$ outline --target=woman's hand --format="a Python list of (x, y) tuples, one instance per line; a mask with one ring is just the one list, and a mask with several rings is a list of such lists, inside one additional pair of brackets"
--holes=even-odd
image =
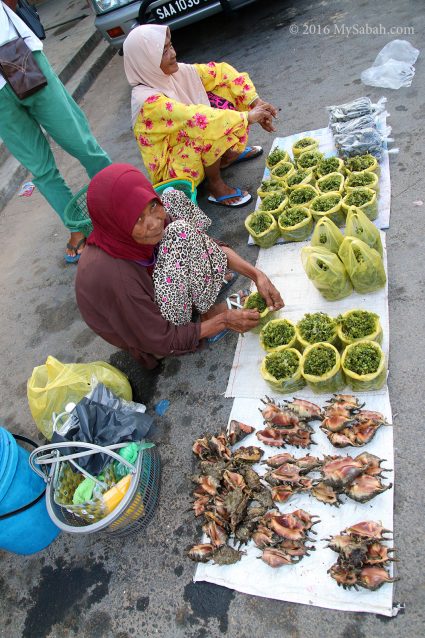
[(257, 289), (260, 294), (265, 300), (270, 311), (275, 311), (279, 310), (285, 306), (284, 302), (279, 292), (267, 276), (263, 272), (259, 271), (257, 277), (256, 275), (255, 281)]
[(273, 118), (277, 118), (278, 111), (276, 107), (269, 103), (264, 101), (258, 97), (250, 105), (253, 110), (259, 107), (263, 107), (263, 112), (264, 114), (261, 120), (257, 120), (264, 130), (271, 132), (275, 131), (273, 124)]
[(259, 122), (261, 126), (267, 130), (273, 131), (274, 129), (272, 125), (272, 116), (266, 105), (258, 105), (253, 108), (248, 113), (248, 123), (251, 124)]
[(225, 322), (226, 328), (242, 334), (254, 328), (258, 325), (261, 316), (257, 310), (250, 310), (239, 309), (237, 310), (227, 310)]

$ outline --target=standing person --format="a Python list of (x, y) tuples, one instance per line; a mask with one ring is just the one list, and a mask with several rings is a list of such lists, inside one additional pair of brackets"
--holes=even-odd
[[(47, 85), (28, 97), (20, 100), (0, 72), (0, 136), (12, 155), (32, 173), (34, 183), (63, 221), (65, 208), (73, 196), (71, 191), (57, 168), (51, 149), (41, 127), (67, 152), (79, 160), (86, 170), (90, 178), (111, 163), (109, 156), (100, 146), (91, 131), (86, 117), (55, 74), (42, 50), (43, 44), (14, 12), (18, 0), (0, 0), (0, 46), (21, 36), (29, 49), (33, 51), (37, 63), (47, 80)], [(70, 235), (65, 254), (65, 260), (70, 263), (77, 262), (86, 242), (84, 235), (70, 227)]]
[(247, 147), (248, 125), (258, 123), (268, 132), (274, 131), (272, 120), (277, 114), (276, 108), (260, 99), (248, 74), (240, 73), (227, 63), (189, 64), (177, 63), (169, 29), (163, 25), (142, 25), (133, 29), (124, 42), (124, 69), (132, 89), (131, 109), (133, 130), (140, 149), (145, 166), (153, 183), (174, 178), (191, 178), (197, 185), (206, 177), (210, 193), (209, 201), (219, 205), (236, 207), (248, 204), (252, 198), (246, 191), (226, 185), (221, 175), (221, 170), (234, 163), (255, 158), (263, 152), (260, 146)]

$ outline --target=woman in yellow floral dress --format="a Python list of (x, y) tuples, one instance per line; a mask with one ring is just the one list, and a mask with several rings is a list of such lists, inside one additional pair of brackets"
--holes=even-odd
[(246, 191), (226, 185), (221, 176), (221, 170), (233, 163), (255, 157), (262, 153), (261, 147), (247, 147), (249, 125), (257, 122), (268, 132), (274, 131), (272, 120), (277, 114), (276, 108), (260, 99), (248, 74), (238, 72), (227, 63), (213, 63), (192, 65), (177, 63), (168, 27), (160, 25), (142, 25), (132, 30), (124, 42), (124, 66), (128, 81), (132, 87), (132, 118), (133, 130), (152, 183), (174, 178), (190, 178), (198, 185), (206, 177), (210, 194), (209, 201), (226, 206), (244, 206), (253, 198)]

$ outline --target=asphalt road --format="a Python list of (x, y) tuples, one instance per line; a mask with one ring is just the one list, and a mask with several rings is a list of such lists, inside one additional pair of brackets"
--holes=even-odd
[[(109, 360), (129, 374), (137, 399), (152, 405), (164, 398), (172, 402), (166, 415), (156, 419), (153, 435), (163, 458), (162, 496), (157, 515), (145, 534), (125, 542), (89, 536), (61, 536), (44, 553), (27, 558), (0, 553), (0, 636), (31, 638), (128, 638), (139, 636), (174, 638), (258, 637), (383, 638), (424, 636), (425, 591), (422, 565), (424, 492), (421, 488), (423, 455), (424, 295), (423, 207), (413, 203), (423, 200), (425, 109), (424, 105), (425, 73), (422, 56), (418, 61), (412, 87), (395, 91), (367, 88), (360, 83), (360, 72), (371, 64), (379, 50), (395, 36), (388, 33), (391, 27), (413, 27), (406, 39), (421, 48), (425, 19), (422, 0), (377, 0), (373, 2), (346, 0), (295, 3), (273, 0), (257, 3), (232, 19), (217, 17), (178, 34), (176, 45), (181, 60), (194, 61), (224, 60), (250, 73), (261, 95), (281, 108), (277, 134), (283, 135), (327, 125), (326, 105), (366, 95), (374, 99), (386, 94), (395, 144), (401, 151), (391, 159), (392, 213), (388, 238), (391, 336), (390, 394), (395, 415), (395, 542), (400, 560), (394, 600), (407, 606), (395, 619), (333, 611), (253, 597), (204, 583), (192, 584), (194, 566), (185, 556), (185, 548), (200, 538), (190, 507), (191, 442), (204, 431), (215, 431), (226, 424), (232, 401), (223, 397), (237, 339), (232, 336), (191, 356), (166, 361), (160, 373), (149, 375), (95, 336), (80, 320), (73, 293), (74, 268), (63, 264), (62, 254), (66, 236), (55, 216), (38, 193), (29, 198), (14, 198), (0, 217), (0, 283), (2, 291), (0, 348), (3, 356), (0, 377), (2, 420), (11, 430), (37, 436), (26, 402), (26, 382), (34, 366), (43, 363), (49, 353), (65, 361)], [(113, 58), (82, 103), (97, 136), (114, 160), (142, 164), (129, 124), (129, 92), (122, 68), (122, 58)], [(199, 200), (213, 220), (212, 233), (229, 243), (254, 262), (257, 249), (247, 247), (243, 221), (247, 210), (230, 211), (206, 205), (205, 192)], [(262, 159), (229, 169), (229, 183), (255, 190), (262, 174)], [(76, 189), (86, 182), (79, 166), (59, 150), (57, 159), (70, 182)], [(273, 138), (253, 127), (250, 140), (269, 149)], [(344, 28), (366, 25), (382, 25), (380, 36)]]

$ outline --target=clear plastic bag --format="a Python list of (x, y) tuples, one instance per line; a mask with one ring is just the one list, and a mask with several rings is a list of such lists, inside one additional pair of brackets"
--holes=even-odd
[(375, 125), (375, 120), (373, 114), (366, 114), (366, 115), (345, 121), (339, 122), (341, 121), (333, 122), (329, 125), (331, 129), (334, 134), (347, 134), (352, 133), (360, 129), (367, 128)]
[(355, 155), (361, 155), (369, 153), (380, 159), (382, 152), (383, 142), (385, 138), (382, 135), (376, 128), (370, 127), (369, 128), (361, 129), (352, 133), (334, 135), (334, 142), (339, 154), (343, 157), (349, 157)]
[(419, 54), (419, 50), (415, 48), (406, 40), (393, 40), (386, 45), (379, 53), (372, 66), (361, 73), (361, 79), (364, 84), (371, 86), (394, 89), (398, 89), (402, 87), (410, 87), (415, 73), (414, 65)]

